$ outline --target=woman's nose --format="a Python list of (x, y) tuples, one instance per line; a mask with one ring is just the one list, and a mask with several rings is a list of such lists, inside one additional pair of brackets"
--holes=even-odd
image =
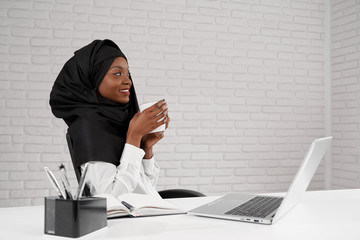
[(132, 83), (129, 76), (126, 76), (123, 82), (124, 85), (129, 85), (130, 87)]

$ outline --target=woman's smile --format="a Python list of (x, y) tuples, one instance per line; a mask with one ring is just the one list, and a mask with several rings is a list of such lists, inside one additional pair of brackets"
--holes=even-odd
[(125, 95), (128, 96), (130, 95), (130, 93), (129, 89), (124, 89), (120, 90), (120, 93)]

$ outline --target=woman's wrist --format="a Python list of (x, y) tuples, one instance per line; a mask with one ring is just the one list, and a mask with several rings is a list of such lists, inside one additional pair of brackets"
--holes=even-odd
[(141, 136), (137, 136), (134, 134), (129, 134), (128, 132), (126, 139), (126, 143), (130, 144), (136, 147), (140, 148), (140, 145), (142, 137)]
[(150, 159), (154, 156), (153, 155), (152, 147), (150, 148), (144, 148), (142, 149), (146, 152), (145, 153), (144, 159)]

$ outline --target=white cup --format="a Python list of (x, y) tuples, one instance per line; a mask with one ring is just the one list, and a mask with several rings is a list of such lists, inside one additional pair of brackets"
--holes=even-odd
[[(146, 109), (150, 107), (156, 103), (158, 102), (153, 101), (155, 102), (149, 102), (143, 103), (139, 106), (140, 112), (142, 112)], [(153, 133), (158, 132), (165, 131), (165, 124), (163, 124), (161, 125), (155, 129), (148, 133)], [(163, 119), (162, 117), (159, 121), (163, 120)]]

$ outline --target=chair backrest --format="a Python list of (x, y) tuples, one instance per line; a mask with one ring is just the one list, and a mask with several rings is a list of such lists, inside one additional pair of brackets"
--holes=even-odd
[(207, 196), (202, 193), (194, 190), (186, 189), (165, 189), (167, 190), (162, 190), (158, 192), (160, 196), (164, 199), (171, 198), (180, 198), (197, 197), (202, 197)]
[[(75, 164), (75, 158), (73, 144), (71, 137), (68, 131), (66, 134), (66, 138), (70, 154), (73, 166), (78, 183), (79, 182), (81, 175), (81, 171), (80, 167), (76, 167)], [(85, 185), (83, 193), (83, 196), (91, 196), (90, 191), (90, 189)]]

